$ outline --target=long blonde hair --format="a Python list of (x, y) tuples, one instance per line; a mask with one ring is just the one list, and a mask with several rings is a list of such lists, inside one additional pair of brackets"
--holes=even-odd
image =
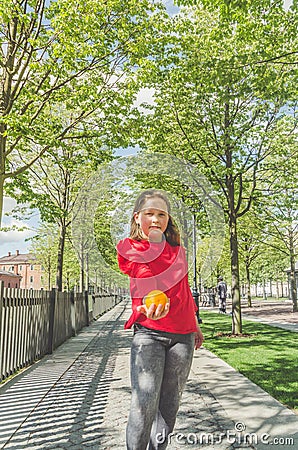
[(131, 221), (130, 238), (134, 239), (139, 241), (143, 239), (142, 230), (136, 222), (134, 217), (135, 213), (138, 213), (142, 208), (146, 201), (150, 198), (157, 197), (161, 199), (166, 203), (167, 207), (167, 211), (169, 215), (169, 219), (167, 227), (164, 233), (166, 240), (170, 245), (175, 246), (180, 245), (180, 234), (178, 229), (171, 216), (171, 210), (170, 203), (168, 199), (162, 191), (157, 190), (153, 189), (149, 189), (142, 192), (136, 199), (132, 216)]

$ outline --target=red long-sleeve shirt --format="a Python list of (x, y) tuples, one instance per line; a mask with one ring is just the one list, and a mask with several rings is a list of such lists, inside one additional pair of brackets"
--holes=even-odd
[[(194, 302), (188, 281), (187, 266), (185, 251), (182, 246), (172, 246), (166, 241), (159, 243), (154, 243), (144, 240), (138, 241), (127, 238), (120, 241), (117, 246), (119, 268), (124, 273), (129, 275), (130, 279), (130, 289), (132, 300), (132, 314), (126, 323), (124, 328), (130, 328), (137, 321), (147, 328), (174, 333), (184, 334), (198, 331), (195, 316), (197, 308)], [(137, 306), (141, 305), (144, 296), (154, 289), (158, 289), (166, 293), (170, 301), (170, 306), (169, 313), (163, 318), (156, 320), (149, 319), (143, 314), (137, 311)]]

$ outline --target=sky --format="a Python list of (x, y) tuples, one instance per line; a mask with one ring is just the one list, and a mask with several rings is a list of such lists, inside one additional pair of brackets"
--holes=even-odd
[(10, 231), (0, 231), (0, 257), (7, 255), (9, 251), (13, 254), (18, 250), (22, 253), (26, 253), (29, 251), (30, 241), (26, 241), (31, 237), (37, 233), (35, 231), (38, 225), (38, 213), (35, 213), (33, 217), (28, 221), (18, 220), (10, 216), (5, 215), (13, 210), (12, 209), (16, 206), (16, 200), (6, 197), (4, 199), (4, 207), (2, 223), (2, 227), (15, 227)]
[[(165, 5), (169, 14), (176, 14), (179, 10), (180, 9), (176, 6), (174, 4), (172, 0), (163, 0), (163, 2)], [(287, 9), (292, 5), (293, 1), (294, 0), (284, 0), (284, 5), (285, 9)]]
[[(12, 227), (16, 228), (8, 232), (0, 231), (0, 257), (7, 255), (9, 251), (15, 253), (17, 249), (22, 253), (26, 253), (29, 251), (30, 243), (30, 237), (34, 236), (39, 223), (39, 218), (38, 213), (35, 213), (32, 218), (28, 221), (17, 220), (10, 216), (6, 216), (5, 214), (11, 211), (16, 205), (15, 200), (5, 197), (4, 202), (4, 214), (2, 226), (5, 227)], [(151, 103), (153, 91), (152, 89), (142, 89), (139, 94), (136, 101), (136, 105), (145, 102)], [(163, 0), (169, 14), (173, 15), (180, 11), (178, 7), (174, 5), (172, 0)], [(129, 147), (129, 148), (116, 150), (116, 156), (125, 156), (136, 153), (136, 149)], [(285, 9), (289, 8), (293, 2), (293, 0), (284, 0), (284, 5)]]

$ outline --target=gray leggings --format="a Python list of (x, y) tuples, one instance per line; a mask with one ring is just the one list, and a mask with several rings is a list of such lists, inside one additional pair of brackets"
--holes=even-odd
[(181, 396), (191, 367), (194, 347), (194, 333), (186, 334), (176, 334), (151, 330), (137, 325), (131, 346), (131, 378), (132, 392), (131, 405), (126, 434), (127, 450), (147, 450), (162, 450), (166, 448), (169, 434), (173, 430)]

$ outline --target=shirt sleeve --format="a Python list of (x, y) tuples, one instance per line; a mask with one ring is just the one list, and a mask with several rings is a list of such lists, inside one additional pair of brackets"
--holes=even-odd
[(144, 263), (136, 262), (128, 260), (118, 253), (118, 264), (120, 269), (123, 273), (128, 275), (133, 278), (149, 278), (154, 276), (148, 264)]

